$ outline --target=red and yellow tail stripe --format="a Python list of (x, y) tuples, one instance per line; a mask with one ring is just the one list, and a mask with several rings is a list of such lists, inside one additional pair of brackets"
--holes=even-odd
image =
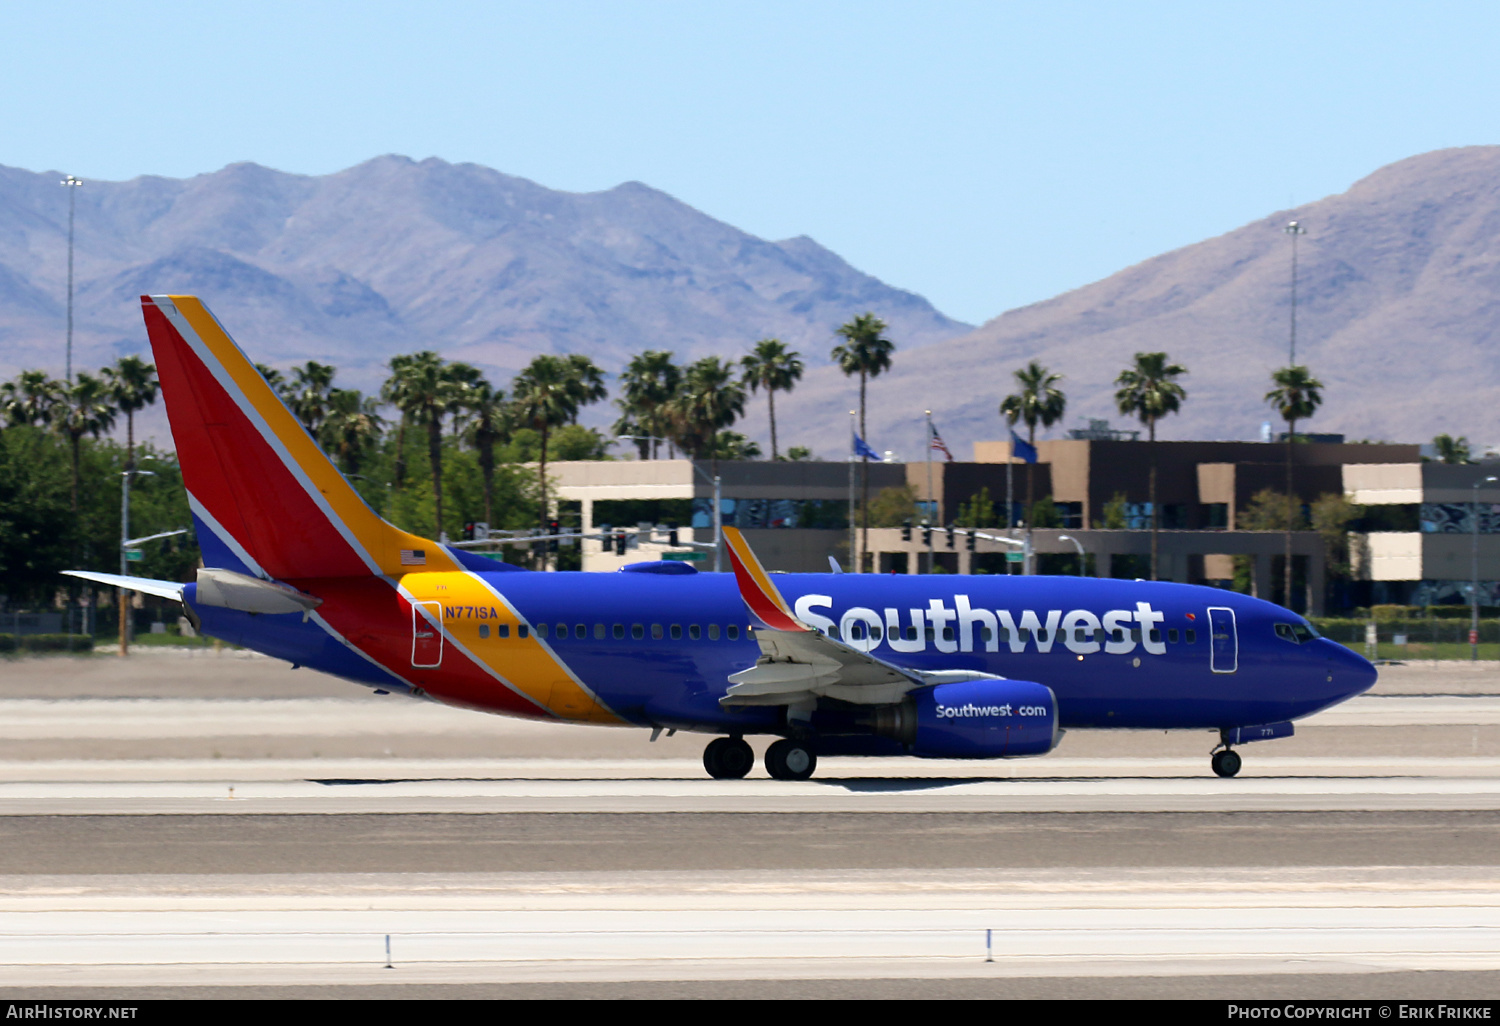
[(193, 499), (272, 577), (284, 579), (344, 576), (358, 574), (399, 575), (411, 566), (402, 567), (402, 551), (422, 553), (422, 570), (457, 570), (457, 565), (439, 545), (387, 524), (364, 503), (198, 297), (187, 296), (142, 297), (143, 311), (187, 488)]
[(811, 628), (797, 620), (739, 530), (734, 527), (724, 527), (724, 536), (729, 546), (731, 561), (741, 595), (751, 613), (767, 627), (782, 631), (809, 632)]

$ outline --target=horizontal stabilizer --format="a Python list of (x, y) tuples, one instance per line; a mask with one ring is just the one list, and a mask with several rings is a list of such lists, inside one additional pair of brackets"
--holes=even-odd
[(164, 581), (111, 574), (81, 571), (62, 571), (67, 575), (101, 584), (174, 600), (181, 601), (184, 584), (177, 582)]
[(252, 613), (278, 614), (291, 613), (307, 613), (322, 604), (322, 599), (307, 594), (289, 586), (222, 569), (200, 568), (197, 572), (196, 602), (201, 605), (217, 607)]

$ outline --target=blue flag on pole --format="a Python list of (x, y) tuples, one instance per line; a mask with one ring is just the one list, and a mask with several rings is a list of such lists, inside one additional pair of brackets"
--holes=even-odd
[(1019, 437), (1013, 429), (1011, 435), (1012, 451), (1013, 455), (1022, 459), (1025, 463), (1033, 464), (1038, 461), (1038, 454), (1035, 447)]
[(860, 457), (867, 459), (880, 460), (882, 457), (869, 446), (857, 435), (857, 434), (853, 435), (854, 449), (854, 455)]

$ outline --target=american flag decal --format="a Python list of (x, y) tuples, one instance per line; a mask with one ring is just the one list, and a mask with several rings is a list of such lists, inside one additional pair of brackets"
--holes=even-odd
[(426, 562), (426, 555), (425, 550), (400, 549), (400, 563), (404, 566), (423, 566)]

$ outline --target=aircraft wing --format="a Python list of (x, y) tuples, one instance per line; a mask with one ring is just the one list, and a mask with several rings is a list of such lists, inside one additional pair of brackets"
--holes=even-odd
[(740, 593), (752, 615), (762, 624), (754, 632), (762, 653), (755, 666), (730, 676), (731, 686), (720, 702), (725, 705), (786, 705), (823, 696), (862, 705), (897, 703), (910, 689), (957, 680), (987, 679), (993, 676), (965, 670), (929, 672), (897, 666), (827, 636), (797, 619), (737, 528), (723, 528)]
[(82, 571), (62, 571), (66, 575), (105, 585), (144, 593), (181, 602), (184, 587), (182, 583), (102, 573)]

